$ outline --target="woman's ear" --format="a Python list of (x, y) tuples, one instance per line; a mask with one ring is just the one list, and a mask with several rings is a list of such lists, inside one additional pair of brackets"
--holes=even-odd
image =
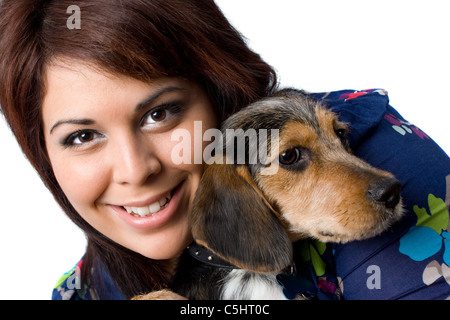
[(260, 192), (255, 189), (249, 180), (250, 174), (245, 166), (237, 166), (230, 164), (211, 164), (206, 168), (197, 192), (192, 213), (192, 230), (194, 238), (198, 243), (208, 248), (219, 256), (240, 268), (256, 272), (278, 272), (292, 263), (292, 245), (281, 223), (266, 203)]

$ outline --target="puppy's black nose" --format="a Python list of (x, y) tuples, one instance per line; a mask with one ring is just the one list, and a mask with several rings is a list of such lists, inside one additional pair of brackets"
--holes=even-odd
[(386, 208), (393, 209), (399, 203), (400, 199), (401, 187), (401, 183), (397, 179), (391, 178), (380, 178), (371, 183), (367, 192), (367, 195), (373, 200), (380, 203), (385, 204)]

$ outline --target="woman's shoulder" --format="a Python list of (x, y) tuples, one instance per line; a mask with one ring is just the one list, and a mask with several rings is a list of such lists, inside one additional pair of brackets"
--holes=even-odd
[(90, 290), (87, 286), (82, 285), (81, 280), (81, 268), (83, 261), (82, 257), (75, 265), (75, 266), (61, 276), (55, 285), (53, 289), (52, 300), (91, 300), (97, 298), (94, 290)]
[(339, 119), (348, 125), (350, 130), (350, 134), (348, 138), (351, 149), (356, 150), (368, 135), (375, 130), (386, 114), (389, 107), (389, 99), (387, 91), (383, 89), (368, 89), (366, 90), (344, 90), (329, 92), (313, 93), (309, 94), (314, 98), (321, 101), (330, 109), (339, 115)]
[(82, 281), (81, 273), (83, 262), (83, 258), (82, 258), (67, 272), (62, 275), (53, 288), (52, 300), (97, 300), (101, 299), (114, 300), (121, 300), (125, 298), (116, 285), (114, 281), (109, 274), (101, 264), (97, 264), (95, 268), (92, 269), (95, 286), (90, 283), (86, 283)]
[(450, 297), (450, 282), (446, 276), (450, 265), (450, 246), (448, 245), (450, 236), (449, 212), (450, 196), (450, 158), (432, 139), (418, 127), (408, 121), (390, 105), (387, 92), (381, 89), (359, 91), (351, 90), (313, 94), (313, 97), (324, 102), (326, 106), (337, 113), (342, 121), (348, 123), (350, 130), (349, 138), (350, 146), (354, 154), (378, 168), (392, 172), (402, 184), (402, 199), (404, 214), (402, 219), (381, 235), (367, 240), (334, 245), (333, 250), (335, 268), (345, 299), (445, 299)]

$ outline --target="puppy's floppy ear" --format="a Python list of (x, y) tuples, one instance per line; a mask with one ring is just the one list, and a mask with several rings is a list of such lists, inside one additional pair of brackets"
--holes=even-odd
[(206, 168), (197, 192), (192, 213), (192, 231), (195, 240), (226, 260), (240, 268), (256, 272), (278, 272), (292, 263), (292, 245), (281, 223), (268, 206), (265, 200), (251, 183), (248, 169), (244, 166), (236, 167), (230, 164), (211, 164)]

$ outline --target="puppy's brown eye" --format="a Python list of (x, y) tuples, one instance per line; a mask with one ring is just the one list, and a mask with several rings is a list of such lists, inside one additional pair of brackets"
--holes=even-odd
[(301, 152), (299, 148), (295, 147), (296, 148), (289, 149), (282, 153), (279, 157), (279, 162), (284, 165), (291, 165), (298, 162), (301, 158)]
[(344, 129), (336, 129), (335, 132), (336, 134), (340, 139), (345, 138), (346, 134), (346, 130)]
[(346, 129), (335, 129), (335, 133), (336, 135), (341, 141), (344, 146), (347, 146), (348, 143), (347, 136), (348, 133)]

